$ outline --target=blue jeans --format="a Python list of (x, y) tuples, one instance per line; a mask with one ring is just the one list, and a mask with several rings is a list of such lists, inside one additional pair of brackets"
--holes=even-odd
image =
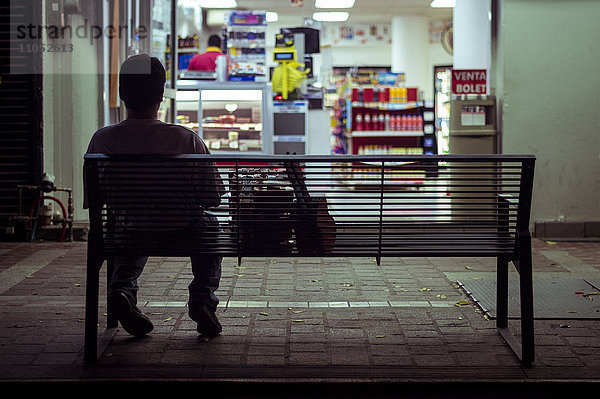
[[(189, 286), (189, 306), (202, 304), (215, 311), (219, 302), (214, 292), (219, 288), (222, 269), (222, 256), (207, 254), (200, 254), (191, 256), (193, 279)], [(138, 279), (144, 269), (148, 256), (114, 256), (113, 261), (113, 272), (108, 289), (108, 295), (118, 292), (123, 292), (133, 303), (137, 303), (137, 293), (139, 289)], [(191, 230), (200, 231), (217, 227), (219, 232), (217, 217), (207, 212), (202, 218), (191, 224)]]

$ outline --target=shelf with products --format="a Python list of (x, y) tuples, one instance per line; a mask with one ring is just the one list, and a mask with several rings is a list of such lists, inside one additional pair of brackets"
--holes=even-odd
[(419, 137), (424, 135), (423, 131), (416, 132), (418, 131), (400, 131), (385, 130), (381, 131), (356, 131), (349, 134), (348, 137)]
[[(434, 126), (435, 120), (433, 109), (428, 103), (421, 103), (417, 106), (395, 109), (383, 108), (378, 106), (366, 107), (362, 105), (353, 105), (351, 101), (347, 101), (349, 110), (347, 127), (348, 153), (359, 155), (410, 155), (437, 154), (437, 145)], [(386, 173), (401, 174), (404, 178), (392, 179), (393, 184), (412, 185), (417, 188), (423, 182), (424, 173), (422, 165), (418, 162), (414, 162), (404, 165), (387, 165)], [(352, 165), (354, 175), (362, 176), (371, 172), (370, 166), (362, 161)], [(369, 179), (360, 178), (358, 182), (352, 184), (359, 186), (367, 186), (371, 183)]]
[(415, 107), (395, 110), (385, 109), (374, 107), (354, 106), (350, 104), (350, 110), (348, 120), (348, 132), (347, 136), (351, 143), (352, 154), (358, 154), (358, 149), (366, 145), (375, 145), (399, 147), (403, 148), (413, 147), (422, 149), (422, 153), (435, 154), (436, 152), (432, 141), (435, 137), (433, 124), (434, 120), (433, 109), (424, 105)]
[(248, 11), (236, 10), (231, 12), (227, 20), (227, 25), (224, 30), (225, 41), (229, 60), (228, 65), (228, 81), (243, 81), (266, 82), (268, 79), (268, 73), (266, 53), (266, 11)]

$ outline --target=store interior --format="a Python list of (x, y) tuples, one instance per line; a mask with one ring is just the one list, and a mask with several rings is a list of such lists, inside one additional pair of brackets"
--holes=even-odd
[[(451, 3), (438, 6), (430, 0), (394, 1), (390, 0), (308, 1), (245, 0), (226, 1), (186, 0), (155, 0), (153, 4), (151, 53), (162, 61), (167, 69), (169, 88), (159, 114), (163, 121), (184, 125), (200, 135), (212, 153), (342, 155), (405, 154), (449, 154), (450, 93), (453, 9)], [(206, 51), (208, 38), (216, 34), (221, 40), (220, 50), (224, 57), (214, 71), (194, 70), (189, 66), (193, 57)], [(394, 60), (397, 44), (391, 39), (399, 24), (411, 36), (404, 40), (421, 44), (417, 51), (407, 48), (412, 64), (417, 63), (418, 73), (413, 73)], [(411, 31), (410, 25), (415, 21), (420, 25)]]

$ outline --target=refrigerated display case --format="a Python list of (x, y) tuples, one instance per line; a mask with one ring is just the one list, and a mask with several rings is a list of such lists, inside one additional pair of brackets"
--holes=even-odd
[(180, 81), (178, 94), (177, 107), (178, 113), (177, 117), (178, 123), (197, 131), (212, 153), (236, 153), (261, 154), (268, 153), (272, 147), (272, 136), (271, 129), (272, 113), (271, 104), (272, 92), (270, 83), (250, 83), (186, 81)]
[(439, 154), (449, 154), (449, 135), (450, 113), (452, 66), (436, 66), (434, 69), (434, 97), (435, 119), (435, 128)]

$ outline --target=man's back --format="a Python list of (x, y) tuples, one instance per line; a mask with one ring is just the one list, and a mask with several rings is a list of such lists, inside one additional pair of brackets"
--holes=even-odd
[[(181, 154), (209, 154), (207, 147), (201, 139), (192, 131), (181, 126), (169, 124), (153, 119), (129, 119), (118, 124), (105, 127), (97, 131), (90, 142), (87, 153), (94, 153), (111, 155), (120, 154), (160, 154), (164, 155)], [(196, 166), (196, 168), (184, 168), (186, 172), (169, 176), (149, 175), (156, 179), (166, 178), (170, 180), (175, 190), (167, 202), (161, 203), (152, 198), (152, 179), (141, 184), (141, 180), (136, 176), (140, 171), (127, 170), (127, 165), (123, 165), (123, 169), (110, 169), (119, 171), (119, 178), (125, 177), (136, 184), (138, 188), (142, 186), (146, 187), (147, 195), (140, 199), (139, 207), (148, 207), (141, 202), (152, 203), (152, 207), (156, 208), (156, 214), (173, 218), (182, 218), (182, 222), (198, 216), (201, 210), (218, 206), (225, 190), (221, 179), (213, 163)], [(136, 206), (130, 202), (125, 206), (116, 207), (125, 211), (119, 214), (124, 219), (136, 212), (131, 212)], [(105, 176), (109, 189), (116, 178)], [(87, 207), (87, 192), (84, 198), (84, 207)], [(168, 206), (169, 210), (161, 209)]]
[(100, 129), (95, 133), (90, 142), (87, 153), (120, 154), (205, 154), (210, 153), (201, 139), (192, 131), (177, 125), (167, 124), (155, 119), (128, 119), (118, 124), (109, 126)]
[(205, 53), (199, 54), (193, 57), (189, 63), (188, 70), (193, 71), (215, 71), (216, 67), (216, 58), (222, 54), (219, 48), (215, 47), (208, 47)]

